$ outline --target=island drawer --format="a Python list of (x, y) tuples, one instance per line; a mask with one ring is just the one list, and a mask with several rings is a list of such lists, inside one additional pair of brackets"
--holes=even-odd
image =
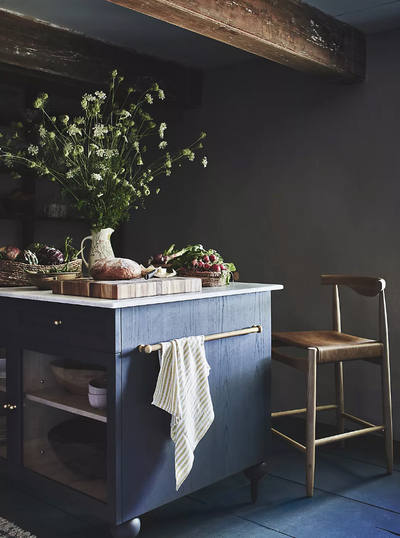
[(15, 326), (17, 334), (25, 337), (45, 339), (51, 342), (110, 352), (117, 352), (116, 344), (118, 340), (116, 336), (119, 332), (116, 327), (116, 310), (63, 304), (43, 303), (24, 301), (17, 308), (16, 316), (17, 322)]

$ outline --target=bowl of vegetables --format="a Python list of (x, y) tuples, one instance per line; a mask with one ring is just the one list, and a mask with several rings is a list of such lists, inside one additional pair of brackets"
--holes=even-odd
[(213, 287), (227, 285), (233, 278), (233, 273), (236, 269), (235, 265), (229, 262), (225, 262), (220, 254), (215, 249), (206, 249), (200, 244), (190, 245), (182, 249), (176, 249), (174, 244), (162, 254), (155, 255), (150, 261), (154, 266), (158, 262), (170, 270), (174, 270), (182, 277), (192, 277), (201, 278), (203, 287)]
[[(68, 237), (64, 241), (64, 245), (59, 249), (48, 245), (37, 243), (33, 243), (23, 250), (13, 245), (9, 245), (0, 248), (0, 286), (28, 286), (33, 285), (37, 286), (37, 282), (41, 283), (43, 279), (54, 280), (54, 277), (61, 278), (74, 278), (82, 276), (82, 260), (78, 257), (80, 253), (72, 245), (72, 239)], [(60, 274), (74, 273), (74, 276), (59, 277)], [(37, 280), (33, 283), (33, 279), (35, 275), (39, 275)], [(40, 289), (50, 289), (51, 285), (46, 287)]]

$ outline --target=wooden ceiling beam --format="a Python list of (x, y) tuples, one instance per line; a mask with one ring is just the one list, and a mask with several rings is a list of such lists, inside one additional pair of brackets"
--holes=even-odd
[(114, 3), (192, 31), (295, 69), (344, 83), (361, 81), (365, 79), (366, 52), (365, 37), (363, 33), (307, 4), (301, 0), (107, 0)]
[(173, 62), (162, 60), (77, 33), (48, 23), (0, 9), (0, 62), (12, 66), (18, 66), (51, 78), (54, 76), (61, 77), (65, 80), (74, 80), (95, 85), (101, 90), (110, 80), (110, 72), (115, 69), (125, 78), (124, 85), (134, 86), (140, 90), (146, 90), (156, 81), (166, 94), (166, 101), (189, 108), (195, 108), (201, 106), (203, 75), (201, 71), (183, 66)]

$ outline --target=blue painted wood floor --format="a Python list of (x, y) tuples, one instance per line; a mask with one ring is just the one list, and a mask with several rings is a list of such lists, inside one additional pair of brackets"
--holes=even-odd
[[(315, 490), (314, 497), (308, 500), (305, 496), (305, 470), (304, 455), (274, 439), (272, 456), (268, 465), (270, 473), (260, 483), (259, 498), (256, 504), (249, 502), (250, 490), (242, 473), (143, 516), (140, 538), (284, 538), (388, 538), (400, 535), (400, 442), (395, 445), (395, 470), (392, 476), (386, 475), (384, 459), (383, 439), (371, 436), (348, 441), (345, 450), (330, 444), (317, 452)], [(85, 515), (76, 513), (72, 516), (24, 490), (4, 476), (0, 476), (0, 515), (41, 538), (111, 538), (102, 522), (87, 519)], [(277, 427), (301, 439), (304, 422), (300, 419), (285, 419)], [(321, 426), (319, 436), (332, 433), (327, 426)]]

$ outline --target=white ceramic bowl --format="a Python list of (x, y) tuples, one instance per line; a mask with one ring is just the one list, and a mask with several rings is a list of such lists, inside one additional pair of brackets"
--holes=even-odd
[(89, 393), (88, 396), (90, 405), (94, 408), (101, 410), (106, 410), (107, 408), (107, 394), (93, 394)]
[(0, 358), (0, 378), (6, 378), (6, 358)]
[(98, 395), (107, 395), (107, 382), (106, 378), (101, 378), (97, 379), (94, 379), (88, 383), (88, 390), (89, 394)]

